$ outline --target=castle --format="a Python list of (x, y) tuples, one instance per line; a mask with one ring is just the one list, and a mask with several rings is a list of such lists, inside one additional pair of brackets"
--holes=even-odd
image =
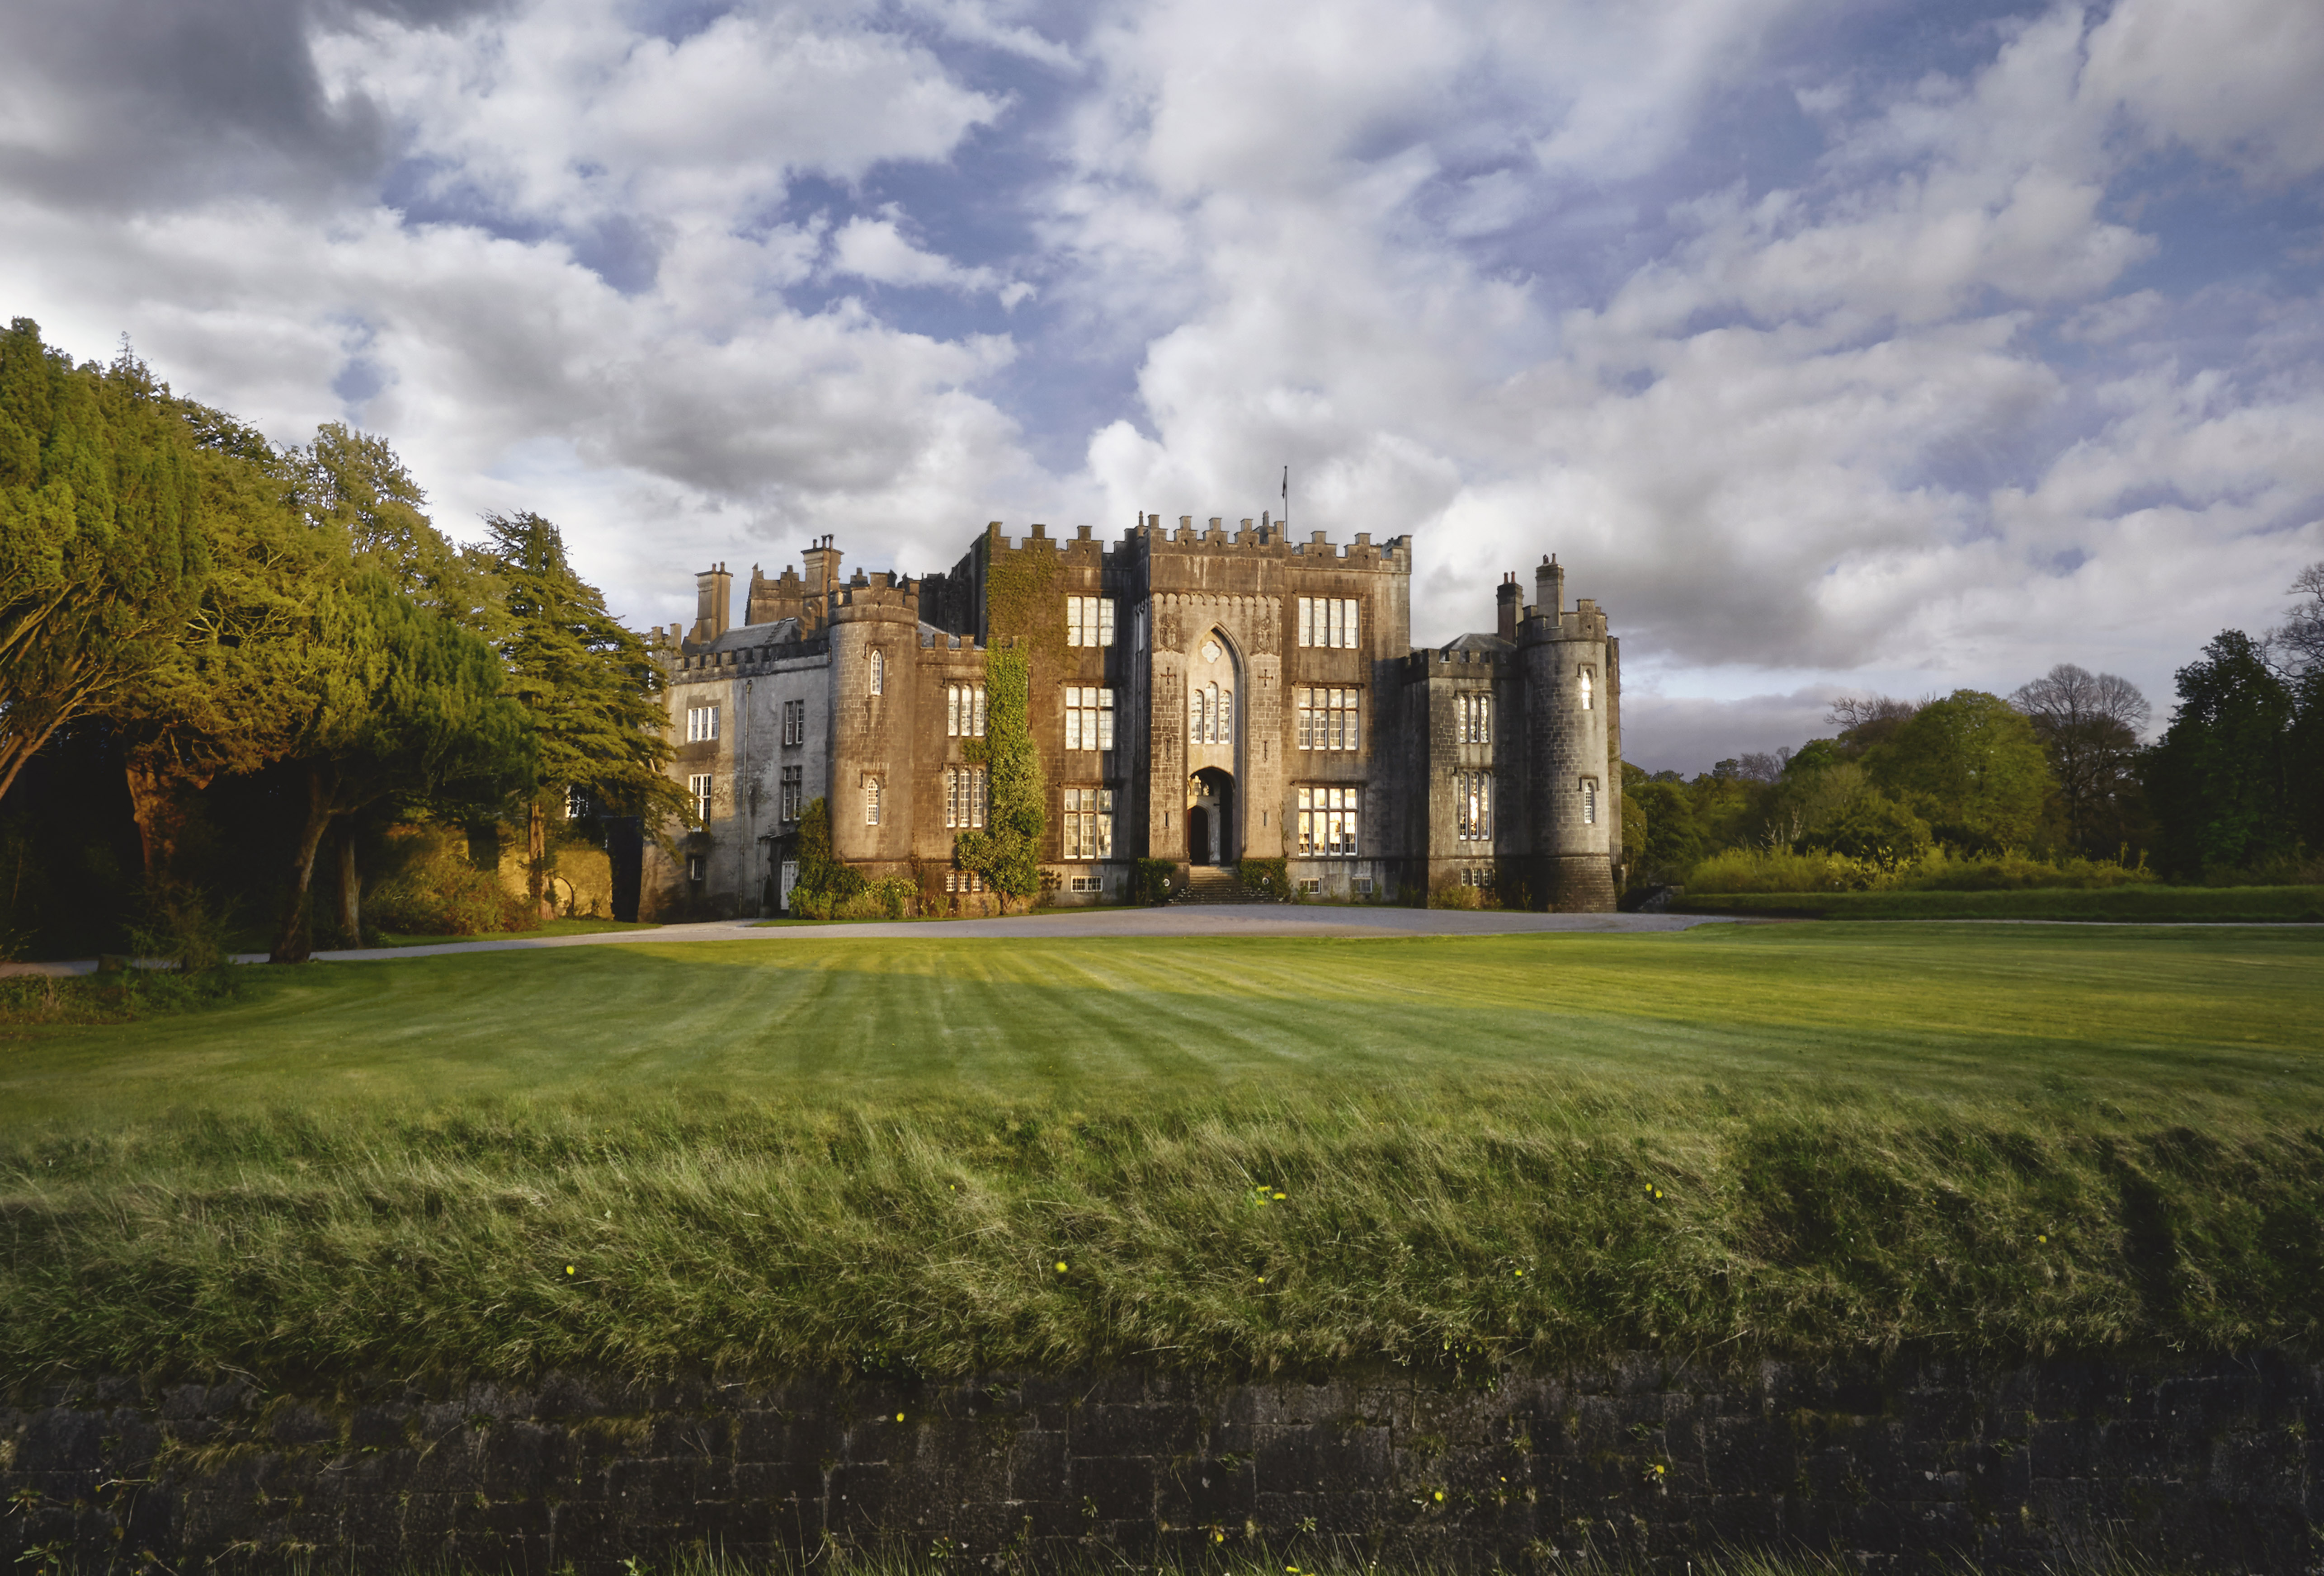
[(986, 780), (971, 743), (986, 733), (988, 641), (1023, 641), (1030, 651), (1029, 723), (1049, 791), (1045, 880), (1057, 903), (1125, 900), (1135, 860), (1170, 861), (1183, 887), (1195, 868), (1279, 858), (1302, 893), (1413, 903), (1451, 886), (1511, 906), (1599, 912), (1614, 908), (1621, 846), (1618, 644), (1591, 600), (1565, 605), (1563, 568), (1545, 556), (1528, 604), (1513, 573), (1498, 586), (1496, 628), (1417, 650), (1409, 644), (1410, 537), (1332, 546), (1322, 530), (1295, 543), (1282, 521), (1166, 525), (1148, 514), (1117, 544), (988, 529), (948, 575), (840, 574), (841, 550), (823, 536), (776, 579), (752, 570), (742, 625), (729, 627), (733, 579), (722, 564), (697, 576), (697, 620), (660, 631), (676, 775), (692, 796), (696, 824), (675, 847), (648, 846), (641, 886), (650, 915), (772, 913), (788, 907), (801, 813), (817, 797), (828, 801), (834, 856), (873, 879), (908, 874), (936, 908), (989, 908), (977, 879), (954, 866), (954, 837), (985, 825)]

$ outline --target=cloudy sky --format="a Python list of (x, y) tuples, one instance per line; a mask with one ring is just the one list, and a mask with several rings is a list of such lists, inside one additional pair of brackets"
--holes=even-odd
[(389, 437), (458, 537), (489, 509), (535, 508), (565, 525), (584, 567), (633, 622), (691, 617), (691, 571), (715, 558), (773, 569), (826, 531), (865, 567), (946, 567), (986, 519), (1120, 533), (1139, 512), (1256, 517), (1290, 465), (1297, 529), (1416, 536), (1416, 637), (1489, 625), (1493, 582), (1554, 548), (1624, 634), (1630, 758), (1679, 769), (1810, 736), (1833, 691), (2009, 688), (2062, 659), (2126, 675), (2167, 703), (2171, 673), (2221, 627), (2269, 624), (2296, 569), (2324, 554), (2324, 14), (2311, 0), (2121, 0), (2110, 6), (1821, 0), (1387, 0), (744, 5), (435, 0), (12, 0), (0, 69), (0, 306), (81, 356), (108, 357), (123, 332), (173, 385), (293, 441), (337, 419)]

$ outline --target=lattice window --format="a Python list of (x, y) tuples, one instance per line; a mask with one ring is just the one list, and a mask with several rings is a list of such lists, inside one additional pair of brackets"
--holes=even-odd
[(1581, 785), (1582, 820), (1585, 825), (1595, 825), (1598, 816), (1598, 782), (1593, 779), (1582, 779)]
[(1232, 736), (1234, 695), (1231, 687), (1223, 687), (1214, 682), (1191, 687), (1189, 701), (1189, 738), (1195, 744), (1231, 742)]
[(688, 777), (688, 789), (694, 813), (697, 822), (706, 824), (711, 815), (713, 797), (713, 777), (709, 774), (695, 774)]
[(1586, 711), (1591, 710), (1593, 706), (1593, 675), (1588, 668), (1579, 669), (1577, 689), (1580, 709)]
[(868, 672), (869, 676), (869, 693), (874, 696), (883, 695), (886, 667), (884, 651), (875, 648), (871, 651)]
[(1359, 602), (1355, 599), (1297, 598), (1297, 644), (1302, 647), (1355, 649), (1359, 643)]
[(863, 788), (865, 825), (881, 825), (882, 808), (882, 782), (879, 778), (865, 779)]
[(1353, 751), (1360, 749), (1360, 689), (1342, 687), (1303, 687), (1296, 690), (1296, 736), (1300, 750)]
[(1457, 797), (1456, 816), (1459, 840), (1476, 842), (1490, 841), (1491, 835), (1492, 803), (1492, 781), (1490, 773), (1480, 771), (1462, 771), (1454, 773)]
[(1359, 853), (1360, 788), (1304, 787), (1296, 790), (1296, 847), (1300, 855), (1309, 857), (1356, 857)]
[(1491, 742), (1492, 696), (1485, 692), (1462, 693), (1457, 698), (1457, 737), (1461, 743), (1487, 744)]
[(779, 818), (786, 823), (799, 820), (804, 806), (803, 767), (788, 766), (781, 769), (779, 800)]
[(781, 743), (787, 747), (795, 747), (805, 743), (805, 699), (785, 701), (783, 707), (781, 731)]
[(1067, 860), (1100, 860), (1112, 857), (1113, 790), (1104, 788), (1067, 788), (1062, 791), (1061, 857)]
[(1114, 692), (1109, 688), (1071, 686), (1065, 687), (1065, 749), (1108, 751), (1114, 749)]
[(945, 769), (944, 788), (946, 827), (959, 829), (978, 829), (986, 825), (987, 791), (986, 768), (982, 767), (954, 767)]
[(1111, 647), (1114, 642), (1114, 604), (1111, 598), (1079, 596), (1068, 596), (1067, 602), (1067, 645), (1074, 647)]
[(963, 737), (985, 737), (985, 687), (981, 683), (953, 683), (945, 685), (947, 736)]
[(715, 705), (689, 706), (687, 713), (687, 739), (689, 743), (716, 741), (718, 735), (719, 706)]

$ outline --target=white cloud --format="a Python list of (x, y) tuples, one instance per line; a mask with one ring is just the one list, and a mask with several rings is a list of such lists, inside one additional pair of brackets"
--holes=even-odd
[(918, 248), (902, 234), (894, 208), (878, 219), (860, 216), (851, 218), (832, 235), (832, 272), (857, 277), (877, 284), (932, 287), (964, 294), (992, 293), (1007, 307), (1013, 307), (1034, 293), (1030, 284), (1009, 281), (993, 269), (964, 267), (948, 258)]
[(2324, 7), (2288, 0), (2121, 0), (2090, 33), (2089, 92), (2101, 102), (2120, 104), (2156, 142), (2181, 141), (2206, 157), (2233, 162), (2263, 180), (2284, 180), (2324, 171), (2324, 98), (2316, 89), (2324, 74)]

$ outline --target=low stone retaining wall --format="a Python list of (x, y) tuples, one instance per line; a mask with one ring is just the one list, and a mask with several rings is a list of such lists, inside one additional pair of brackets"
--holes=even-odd
[(2063, 1361), (1991, 1368), (1923, 1357), (1883, 1365), (1689, 1370), (1643, 1359), (1559, 1375), (1512, 1373), (1469, 1385), (1389, 1373), (1249, 1383), (1163, 1373), (647, 1386), (561, 1375), (532, 1387), (351, 1387), (337, 1395), (111, 1379), (20, 1387), (0, 1409), (0, 1564), (11, 1569), (273, 1568), (609, 1571), (697, 1545), (751, 1560), (885, 1548), (958, 1564), (1065, 1563), (1111, 1552), (1199, 1560), (1265, 1547), (1303, 1565), (1330, 1551), (1443, 1566), (1554, 1569), (1583, 1553), (1670, 1571), (1717, 1547), (1841, 1551), (1874, 1570), (1922, 1570), (1941, 1557), (2015, 1571), (2118, 1549), (2206, 1569), (2324, 1571), (2323, 1364), (2266, 1356), (2143, 1364)]

